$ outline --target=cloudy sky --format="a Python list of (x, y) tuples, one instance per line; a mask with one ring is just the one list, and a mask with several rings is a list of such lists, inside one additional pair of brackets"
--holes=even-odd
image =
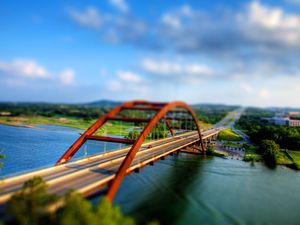
[(137, 99), (145, 99), (158, 101), (183, 100), (192, 103), (220, 103), (265, 106), (300, 106), (300, 0), (281, 0), (240, 1), (220, 0), (200, 1), (158, 0), (144, 1), (140, 0), (64, 1), (60, 0), (46, 1), (1, 0), (0, 5), (0, 101), (15, 101), (86, 102), (102, 99), (122, 100)]

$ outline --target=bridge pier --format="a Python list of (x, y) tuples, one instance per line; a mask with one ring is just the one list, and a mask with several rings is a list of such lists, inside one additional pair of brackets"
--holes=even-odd
[(198, 155), (200, 154), (205, 154), (205, 150), (204, 153), (203, 153), (202, 149), (200, 149), (200, 146), (198, 144), (194, 144), (194, 145), (187, 146), (179, 151), (181, 152), (194, 154), (198, 154)]

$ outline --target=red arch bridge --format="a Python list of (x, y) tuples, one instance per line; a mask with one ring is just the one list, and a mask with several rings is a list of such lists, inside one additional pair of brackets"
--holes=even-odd
[[(9, 178), (3, 180), (1, 185), (0, 204), (4, 204), (10, 197), (13, 193), (21, 188), (24, 182), (36, 176), (42, 177), (48, 183), (48, 189), (49, 193), (63, 194), (71, 189), (79, 192), (87, 197), (98, 192), (105, 190), (108, 198), (112, 201), (124, 177), (132, 172), (137, 172), (143, 167), (149, 165), (153, 165), (155, 161), (163, 159), (167, 156), (181, 152), (198, 153), (205, 154), (205, 149), (207, 142), (216, 137), (221, 129), (215, 128), (205, 131), (201, 130), (195, 114), (191, 108), (186, 103), (178, 101), (167, 103), (162, 103), (142, 101), (130, 101), (122, 104), (116, 107), (101, 117), (85, 131), (61, 157), (53, 167), (37, 170), (36, 171)], [(75, 161), (71, 159), (76, 153), (82, 151), (86, 152), (86, 145), (90, 142), (99, 142), (108, 142), (119, 143), (120, 148), (103, 152), (86, 157), (81, 158)], [(104, 131), (111, 124), (117, 125), (120, 130), (120, 134), (116, 136), (103, 135)], [(123, 133), (126, 131), (128, 133), (125, 138)]]

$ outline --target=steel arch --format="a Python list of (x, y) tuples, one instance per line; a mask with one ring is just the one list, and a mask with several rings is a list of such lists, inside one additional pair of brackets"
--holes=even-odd
[(186, 103), (179, 101), (173, 101), (175, 102), (168, 103), (163, 106), (155, 115), (151, 120), (145, 127), (138, 138), (133, 145), (126, 156), (121, 165), (115, 177), (112, 181), (110, 185), (107, 193), (107, 197), (112, 201), (123, 179), (126, 174), (127, 169), (129, 168), (136, 154), (140, 148), (147, 136), (151, 131), (152, 129), (159, 121), (161, 119), (170, 111), (175, 108), (180, 107), (188, 111), (192, 117), (196, 125), (200, 140), (202, 151), (205, 152), (200, 128), (198, 121), (195, 114), (191, 108)]
[[(195, 114), (191, 108), (185, 103), (181, 101), (176, 101), (168, 103), (163, 103), (149, 102), (141, 100), (136, 101), (132, 101), (126, 102), (114, 108), (110, 111), (101, 117), (84, 132), (73, 144), (60, 158), (55, 165), (59, 165), (64, 163), (71, 159), (74, 155), (85, 142), (90, 139), (94, 140), (107, 141), (113, 139), (113, 141), (122, 143), (122, 141), (133, 144), (126, 156), (117, 172), (115, 177), (110, 184), (107, 193), (107, 197), (112, 201), (122, 181), (136, 154), (140, 148), (146, 138), (150, 133), (152, 129), (161, 119), (165, 118), (166, 114), (176, 108), (183, 108), (191, 115), (194, 122), (196, 126), (199, 137), (201, 147), (203, 152), (205, 151), (200, 128), (198, 121)], [(128, 141), (120, 138), (106, 138), (99, 136), (92, 136), (97, 130), (99, 128), (108, 120), (119, 120), (120, 118), (114, 117), (124, 109), (144, 110), (148, 110), (157, 111), (155, 115), (150, 119), (137, 139)], [(125, 118), (125, 120), (132, 120), (141, 121), (141, 118)], [(172, 135), (174, 133), (167, 123), (167, 125), (169, 128)], [(166, 124), (168, 121), (166, 118)]]

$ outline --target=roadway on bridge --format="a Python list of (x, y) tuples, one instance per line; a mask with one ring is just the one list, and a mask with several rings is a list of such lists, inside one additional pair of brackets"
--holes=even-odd
[[(14, 192), (21, 188), (24, 182), (35, 176), (40, 176), (46, 181), (47, 181), (49, 193), (63, 194), (72, 189), (77, 191), (86, 196), (88, 196), (107, 187), (107, 184), (112, 180), (130, 148), (122, 149), (90, 157), (73, 162), (54, 167), (44, 169), (18, 176), (9, 178), (3, 180), (1, 185), (0, 204), (5, 203)], [(161, 158), (179, 150), (182, 148), (198, 141), (199, 139), (197, 132), (189, 132), (181, 135), (143, 144), (140, 150), (133, 161), (130, 168), (127, 171), (128, 174), (134, 170), (150, 164), (155, 161)], [(215, 128), (207, 131), (204, 131), (202, 135), (204, 140), (218, 133), (219, 130)], [(147, 147), (151, 144), (151, 148)]]

